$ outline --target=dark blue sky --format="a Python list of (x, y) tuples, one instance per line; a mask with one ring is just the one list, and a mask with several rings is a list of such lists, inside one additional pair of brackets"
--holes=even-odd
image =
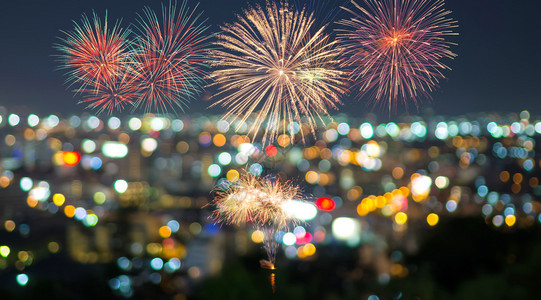
[[(527, 108), (536, 114), (541, 114), (541, 57), (541, 19), (539, 15), (541, 2), (534, 0), (447, 0), (446, 8), (453, 11), (452, 18), (459, 21), (457, 42), (460, 46), (453, 48), (459, 57), (447, 63), (454, 69), (446, 73), (447, 78), (433, 95), (432, 103), (425, 102), (422, 106), (433, 109), (438, 114), (455, 115), (486, 111), (517, 112)], [(137, 0), (91, 1), (36, 1), (20, 0), (16, 1), (3, 1), (0, 5), (0, 104), (10, 107), (25, 106), (42, 114), (57, 112), (74, 113), (82, 111), (85, 105), (77, 104), (79, 98), (65, 87), (63, 71), (55, 71), (58, 65), (53, 57), (56, 53), (52, 46), (56, 42), (61, 30), (72, 30), (72, 20), (79, 20), (82, 13), (90, 14), (94, 9), (101, 17), (108, 10), (109, 20), (122, 18), (125, 25), (135, 21), (136, 15), (146, 5), (158, 11), (161, 1)], [(212, 27), (211, 31), (217, 31), (219, 25), (234, 18), (234, 14), (253, 1), (241, 0), (202, 0), (200, 6)], [(361, 116), (373, 109), (364, 102), (346, 99), (341, 111)], [(186, 113), (205, 112), (209, 102), (192, 102)], [(416, 113), (415, 107), (410, 107), (409, 112)], [(219, 113), (221, 109), (217, 108), (210, 111)], [(192, 7), (197, 1), (190, 1)]]

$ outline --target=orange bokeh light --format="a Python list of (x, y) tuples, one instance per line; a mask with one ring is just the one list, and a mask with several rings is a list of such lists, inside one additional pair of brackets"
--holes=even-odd
[(66, 151), (62, 153), (62, 157), (63, 163), (67, 166), (73, 166), (77, 165), (80, 161), (81, 157), (79, 153), (71, 151)]

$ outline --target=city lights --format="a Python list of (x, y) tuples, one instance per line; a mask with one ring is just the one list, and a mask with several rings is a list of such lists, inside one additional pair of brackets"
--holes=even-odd
[[(470, 214), (480, 218), (489, 226), (498, 230), (516, 230), (530, 224), (532, 218), (538, 223), (540, 212), (534, 197), (541, 196), (535, 143), (539, 133), (518, 121), (504, 124), (494, 122), (483, 132), (484, 125), (475, 121), (418, 121), (411, 123), (381, 123), (342, 119), (319, 132), (313, 145), (294, 144), (289, 135), (278, 136), (276, 144), (265, 146), (229, 129), (230, 123), (206, 123), (200, 120), (159, 118), (150, 115), (130, 118), (69, 117), (69, 122), (81, 126), (54, 132), (45, 129), (45, 140), (39, 141), (20, 138), (14, 130), (3, 142), (9, 149), (6, 168), (0, 172), (0, 189), (16, 188), (26, 196), (23, 200), (28, 209), (80, 225), (74, 236), (111, 233), (115, 214), (123, 210), (128, 214), (144, 211), (149, 215), (135, 217), (149, 223), (138, 225), (149, 231), (132, 236), (123, 256), (113, 257), (118, 270), (126, 274), (107, 279), (118, 292), (135, 293), (129, 272), (148, 270), (148, 282), (154, 284), (169, 280), (167, 276), (182, 276), (181, 266), (191, 266), (192, 240), (211, 240), (231, 230), (250, 241), (249, 245), (275, 251), (269, 255), (310, 262), (335, 245), (354, 247), (370, 245), (370, 239), (375, 235), (387, 241), (392, 232), (405, 239), (410, 230), (437, 230), (452, 218)], [(278, 176), (289, 179), (306, 193), (303, 199), (285, 201), (281, 207), (286, 217), (295, 220), (273, 233), (264, 226), (242, 227), (219, 226), (204, 218), (193, 218), (188, 212), (201, 209), (208, 214), (212, 207), (208, 204), (209, 190), (214, 184), (225, 189), (239, 182), (242, 172), (262, 177), (275, 169), (282, 170)], [(62, 247), (55, 237), (55, 242), (48, 240), (43, 248), (50, 254), (67, 255), (84, 264), (99, 263), (101, 250), (73, 250), (68, 244)], [(0, 252), (7, 266), (18, 267), (12, 256), (26, 267), (40, 259), (34, 249), (17, 249), (12, 244), (0, 246)], [(31, 237), (40, 229), (13, 219), (3, 222), (6, 232)], [(24, 122), (14, 127), (18, 130), (45, 128), (53, 123), (58, 131), (67, 121), (61, 118), (39, 118), (39, 124)], [(26, 148), (16, 146), (32, 141), (49, 150), (35, 156), (23, 155)], [(56, 177), (19, 171), (39, 164), (50, 165)], [(209, 269), (188, 267), (195, 278), (204, 278)], [(403, 276), (404, 270), (393, 269), (383, 272), (392, 278)], [(290, 124), (290, 129), (300, 134), (303, 124)], [(491, 141), (492, 135), (500, 127), (501, 138)], [(75, 141), (65, 140), (64, 134), (77, 136)], [(494, 172), (486, 172), (488, 165), (498, 166)], [(419, 143), (429, 143), (426, 149), (418, 147)], [(386, 234), (376, 233), (375, 228), (381, 228)], [(136, 236), (146, 236), (147, 242), (142, 241)], [(24, 120), (31, 116), (17, 115)], [(440, 137), (447, 144), (441, 146)], [(273, 243), (282, 245), (272, 249)]]
[(299, 201), (295, 200), (292, 200), (284, 203), (284, 208), (287, 213), (297, 219), (304, 221), (308, 221), (314, 219), (317, 215), (317, 209), (313, 204)]
[(356, 240), (360, 239), (361, 231), (361, 226), (360, 222), (356, 219), (344, 217), (339, 217), (334, 220), (332, 224), (332, 232), (335, 238), (342, 241), (349, 241)]
[(10, 248), (7, 246), (0, 246), (0, 255), (3, 257), (7, 257), (10, 253)]
[(128, 149), (126, 145), (122, 143), (118, 142), (114, 142), (108, 141), (103, 144), (102, 148), (102, 152), (104, 156), (111, 158), (121, 158), (125, 157), (128, 153)]
[(17, 283), (21, 286), (26, 286), (29, 280), (29, 279), (28, 275), (27, 275), (23, 273), (16, 276)]

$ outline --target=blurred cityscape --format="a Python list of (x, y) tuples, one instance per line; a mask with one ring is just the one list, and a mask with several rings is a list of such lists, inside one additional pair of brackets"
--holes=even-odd
[[(537, 230), (541, 221), (540, 151), (541, 119), (525, 111), (519, 113), (470, 115), (453, 118), (433, 115), (402, 117), (400, 122), (381, 123), (374, 114), (358, 118), (338, 114), (313, 136), (305, 124), (290, 123), (274, 144), (262, 145), (246, 134), (247, 125), (230, 124), (216, 116), (183, 116), (153, 115), (116, 117), (94, 116), (87, 113), (69, 116), (16, 113), (0, 107), (0, 291), (7, 298), (35, 298), (41, 294), (54, 295), (59, 299), (133, 298), (140, 299), (262, 299), (273, 297), (266, 270), (260, 270), (258, 260), (266, 257), (261, 245), (264, 233), (248, 225), (240, 227), (214, 224), (211, 202), (216, 185), (226, 189), (244, 172), (260, 175), (274, 174), (301, 186), (307, 201), (291, 208), (291, 213), (305, 222), (273, 237), (281, 244), (277, 256), (277, 295), (301, 299), (410, 299), (406, 279), (424, 270), (415, 257), (427, 250), (422, 241), (446, 223), (459, 230), (456, 220), (466, 220), (464, 232), (483, 230), (491, 234), (524, 236), (523, 231)], [(501, 256), (500, 261), (513, 263), (521, 259), (510, 249)], [(426, 288), (428, 283), (416, 282), (425, 286), (426, 299), (437, 299)], [(303, 281), (320, 284), (309, 292)], [(527, 290), (516, 293), (526, 296), (531, 299)]]

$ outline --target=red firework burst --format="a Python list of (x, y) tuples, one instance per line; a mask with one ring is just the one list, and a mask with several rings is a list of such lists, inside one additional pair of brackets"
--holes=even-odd
[(201, 15), (196, 15), (194, 10), (187, 7), (187, 2), (183, 0), (178, 11), (175, 4), (170, 3), (169, 6), (162, 6), (162, 17), (161, 22), (153, 11), (148, 8), (144, 8), (144, 14), (140, 17), (136, 42), (131, 65), (131, 73), (139, 90), (139, 96), (135, 103), (136, 107), (143, 105), (146, 111), (153, 107), (159, 111), (166, 111), (169, 107), (173, 108), (178, 107), (182, 109), (186, 102), (197, 95), (205, 84), (206, 70), (206, 58), (208, 41), (211, 36), (203, 34), (209, 27), (197, 22)]
[(130, 31), (120, 28), (120, 22), (116, 22), (112, 28), (109, 27), (106, 14), (103, 24), (96, 14), (93, 14), (93, 20), (91, 20), (85, 15), (82, 16), (80, 25), (74, 22), (74, 30), (70, 32), (63, 32), (66, 36), (61, 39), (63, 43), (54, 46), (63, 54), (59, 55), (61, 65), (60, 69), (67, 69), (67, 80), (70, 84), (79, 83), (82, 85), (76, 91), (86, 90), (88, 85), (96, 87), (113, 84), (118, 76), (122, 76), (123, 64), (129, 59), (129, 51), (127, 51), (129, 44), (128, 36)]
[(442, 71), (450, 68), (441, 61), (447, 58), (451, 59), (457, 56), (449, 49), (454, 44), (445, 39), (450, 36), (458, 34), (452, 31), (457, 26), (455, 21), (449, 18), (450, 11), (444, 10), (444, 0), (364, 0), (366, 5), (367, 9), (352, 1), (355, 8), (346, 10), (353, 14), (352, 18), (338, 22), (348, 28), (340, 32), (340, 37), (346, 48), (349, 58), (347, 65), (352, 68), (352, 76), (359, 88), (361, 96), (371, 93), (371, 100), (375, 104), (388, 105), (390, 111), (392, 106), (395, 110), (400, 99), (407, 108), (407, 99), (412, 99), (417, 107), (420, 98), (430, 98), (430, 94), (444, 77)]
[(126, 74), (122, 76), (118, 76), (112, 81), (97, 82), (97, 84), (85, 89), (81, 90), (85, 95), (85, 96), (81, 103), (88, 103), (88, 108), (95, 109), (100, 113), (106, 110), (110, 115), (115, 109), (121, 111), (127, 106), (133, 105), (133, 100), (137, 97), (138, 93), (137, 86), (133, 82), (133, 78)]

